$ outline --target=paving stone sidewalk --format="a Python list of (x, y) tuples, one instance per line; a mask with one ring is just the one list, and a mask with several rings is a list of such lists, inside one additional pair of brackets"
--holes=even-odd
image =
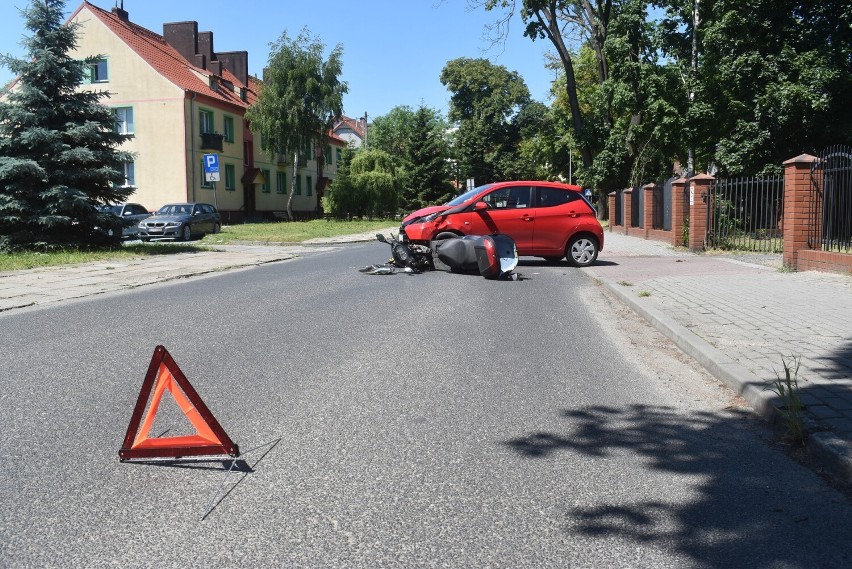
[(836, 477), (852, 483), (852, 276), (814, 272), (784, 272), (780, 255), (763, 254), (718, 256), (676, 250), (664, 243), (607, 232), (605, 246), (597, 264), (583, 271), (596, 278), (716, 376), (743, 395), (761, 416), (772, 421), (776, 416), (774, 393), (765, 386), (784, 374), (784, 361), (799, 365), (798, 380), (810, 430), (809, 448)]

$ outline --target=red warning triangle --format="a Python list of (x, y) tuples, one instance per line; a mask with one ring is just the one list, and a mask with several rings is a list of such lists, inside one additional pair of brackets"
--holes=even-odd
[[(240, 456), (238, 448), (227, 435), (165, 348), (159, 344), (155, 349), (125, 436), (124, 444), (119, 452), (120, 460), (159, 458), (180, 458), (186, 456), (215, 455), (224, 454), (234, 457)], [(197, 431), (195, 435), (155, 438), (148, 437), (163, 396), (166, 391), (172, 394), (175, 401)], [(147, 406), (149, 410), (142, 419)], [(148, 407), (149, 397), (152, 401)]]

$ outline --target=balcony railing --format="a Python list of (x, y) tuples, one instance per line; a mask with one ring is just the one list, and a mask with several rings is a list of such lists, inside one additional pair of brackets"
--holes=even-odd
[(207, 133), (201, 132), (201, 150), (214, 150), (223, 151), (223, 143), (224, 135), (213, 133)]

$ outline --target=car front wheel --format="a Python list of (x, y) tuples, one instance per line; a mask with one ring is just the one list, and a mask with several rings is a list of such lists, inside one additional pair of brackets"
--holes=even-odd
[(591, 265), (596, 260), (599, 251), (597, 242), (594, 239), (584, 235), (580, 235), (571, 239), (568, 245), (566, 257), (571, 264), (577, 267), (585, 267)]
[(217, 234), (220, 233), (221, 229), (221, 225), (219, 223), (215, 223), (213, 229), (213, 234)]
[(191, 227), (188, 225), (184, 225), (181, 231), (181, 240), (184, 241), (190, 241), (191, 239), (192, 232), (191, 231)]
[(455, 233), (447, 231), (445, 231), (437, 234), (434, 239), (435, 241), (439, 241), (457, 238), (459, 235)]

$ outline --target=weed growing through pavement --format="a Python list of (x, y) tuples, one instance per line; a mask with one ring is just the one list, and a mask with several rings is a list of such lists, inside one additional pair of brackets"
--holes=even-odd
[(625, 280), (620, 280), (616, 282), (619, 284), (619, 285), (629, 287), (627, 286), (632, 286), (634, 285), (630, 282)]
[(782, 405), (779, 411), (784, 430), (783, 439), (797, 446), (804, 446), (804, 439), (805, 433), (803, 417), (803, 406), (801, 401), (797, 379), (800, 366), (800, 357), (792, 356), (788, 358), (782, 357), (782, 364), (784, 368), (784, 378), (776, 372), (776, 379), (764, 388), (772, 391), (780, 398)]
[(643, 290), (638, 293), (639, 298), (640, 297), (647, 297), (651, 296), (651, 292), (646, 290)]

